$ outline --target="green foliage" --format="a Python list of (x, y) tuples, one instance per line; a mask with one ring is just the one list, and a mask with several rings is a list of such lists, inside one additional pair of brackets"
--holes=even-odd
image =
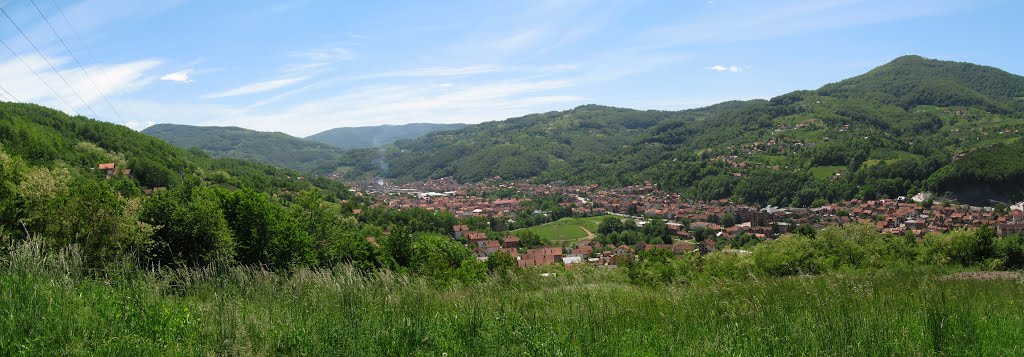
[(519, 267), (516, 258), (508, 253), (502, 251), (498, 251), (488, 256), (486, 263), (487, 271), (493, 273), (506, 273), (514, 270)]
[(236, 257), (239, 263), (249, 265), (267, 265), (278, 268), (316, 265), (317, 259), (314, 243), (307, 231), (303, 230), (297, 219), (293, 218), (282, 206), (274, 204), (267, 195), (248, 190), (240, 190), (224, 194), (221, 205), (225, 219), (231, 229), (236, 245)]
[(451, 212), (433, 211), (420, 208), (416, 208), (397, 210), (382, 208), (367, 208), (361, 213), (358, 218), (362, 222), (382, 227), (394, 227), (403, 229), (413, 232), (429, 232), (441, 234), (445, 234), (449, 233), (452, 227), (457, 224), (457, 219)]
[(413, 236), (409, 231), (403, 228), (395, 228), (381, 244), (383, 254), (398, 267), (408, 267), (412, 265), (413, 249)]
[(703, 273), (710, 277), (730, 279), (741, 279), (749, 276), (753, 273), (755, 268), (753, 260), (749, 252), (727, 251), (717, 251), (706, 255), (701, 260), (701, 269)]
[(285, 274), (250, 268), (234, 268), (221, 272), (182, 269), (157, 271), (119, 270), (101, 280), (76, 274), (74, 253), (42, 253), (40, 248), (20, 246), (0, 259), (0, 306), (18, 312), (0, 314), (0, 345), (6, 353), (37, 355), (185, 355), (225, 353), (243, 355), (436, 355), (467, 356), (546, 355), (750, 355), (976, 355), (995, 356), (1019, 355), (1024, 323), (1018, 300), (1024, 293), (1024, 285), (1008, 281), (967, 281), (942, 278), (941, 272), (919, 271), (823, 275), (800, 278), (723, 279), (651, 287), (629, 284), (624, 269), (550, 269), (551, 275), (519, 274), (467, 284), (436, 284), (430, 278), (393, 274), (363, 274), (346, 266)]
[(600, 225), (599, 223), (598, 233), (606, 235), (606, 234), (615, 233), (622, 231), (622, 222), (620, 218), (616, 217), (610, 216), (601, 221)]
[(342, 150), (319, 142), (297, 138), (281, 133), (262, 132), (234, 127), (204, 127), (170, 124), (158, 124), (145, 129), (143, 133), (150, 135), (182, 148), (199, 148), (213, 156), (249, 160), (302, 171), (309, 171), (322, 165), (343, 152)]
[(1001, 238), (995, 241), (994, 246), (994, 256), (1001, 257), (1002, 269), (1011, 270), (1019, 270), (1024, 269), (1024, 236), (1017, 234)]
[(467, 259), (462, 261), (460, 267), (454, 271), (454, 276), (457, 281), (464, 284), (469, 284), (482, 282), (486, 279), (488, 271), (488, 266), (482, 261), (475, 259)]
[(627, 261), (625, 266), (630, 282), (641, 285), (656, 286), (676, 282), (679, 272), (676, 266), (673, 262), (674, 257), (672, 252), (668, 250), (655, 248), (643, 251), (637, 256), (635, 260)]
[(757, 245), (753, 250), (752, 257), (756, 269), (761, 273), (772, 276), (783, 276), (803, 274), (815, 274), (824, 270), (815, 259), (816, 250), (810, 239), (801, 235), (791, 235)]
[(158, 228), (154, 234), (151, 256), (156, 263), (174, 266), (186, 266), (231, 263), (234, 259), (234, 238), (221, 209), (217, 204), (218, 200), (213, 190), (202, 186), (197, 177), (189, 177), (183, 184), (156, 195), (146, 201), (142, 211), (142, 221)]
[(961, 188), (981, 188), (993, 191), (999, 194), (1015, 198), (1024, 197), (1024, 155), (1019, 154), (1024, 152), (1024, 141), (1017, 141), (1010, 144), (997, 144), (971, 153), (949, 165), (940, 169), (931, 176), (928, 181), (930, 188), (938, 192), (944, 192), (957, 190)]
[(440, 280), (446, 280), (450, 278), (453, 271), (461, 267), (464, 260), (471, 259), (470, 250), (447, 236), (434, 234), (422, 234), (412, 244), (412, 250), (411, 265), (414, 271), (420, 274), (436, 278)]

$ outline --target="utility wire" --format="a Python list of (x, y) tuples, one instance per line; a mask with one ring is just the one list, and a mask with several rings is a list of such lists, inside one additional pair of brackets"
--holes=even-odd
[[(51, 2), (71, 30), (72, 34), (76, 41), (80, 43), (88, 59), (89, 59), (93, 62), (98, 62), (94, 56), (92, 56), (90, 51), (88, 51), (88, 47), (86, 43), (79, 34), (75, 27), (71, 22), (62, 9), (56, 1), (57, 0), (51, 0)], [(111, 82), (104, 71), (100, 71), (100, 75), (102, 79), (108, 82)], [(118, 117), (121, 118), (121, 115), (115, 109), (115, 113), (117, 113)]]
[(6, 95), (14, 100), (14, 102), (20, 102), (15, 96), (4, 87), (1, 84), (0, 86), (0, 90), (7, 94)]
[(5, 47), (23, 63), (43, 84), (53, 92), (55, 96), (63, 102), (76, 116), (80, 114), (51, 86), (44, 80), (42, 78), (33, 68), (4, 41), (0, 38), (0, 43)]
[(73, 93), (92, 114), (96, 119), (100, 116), (91, 108), (70, 84), (51, 63), (47, 58), (14, 21), (1, 7), (0, 9), (0, 13), (3, 13), (6, 18), (10, 21), (26, 40), (36, 51), (40, 56), (66, 85), (70, 88)]
[(91, 78), (86, 70), (67, 44), (55, 29), (43, 13), (35, 2), (35, 0), (31, 0), (32, 4), (51, 30), (71, 56), (82, 71), (86, 78), (110, 107), (120, 120), (124, 120), (123, 119), (117, 110), (107, 97)]

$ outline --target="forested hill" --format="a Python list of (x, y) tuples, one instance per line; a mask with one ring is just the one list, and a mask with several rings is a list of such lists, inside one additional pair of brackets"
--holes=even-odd
[[(1004, 155), (1010, 150), (986, 150), (993, 145), (1018, 142), (1024, 126), (1024, 78), (992, 67), (905, 56), (858, 76), (813, 90), (791, 92), (765, 101), (728, 102), (705, 108), (680, 111), (645, 111), (589, 105), (566, 111), (545, 113), (468, 126), (459, 130), (435, 133), (414, 140), (400, 140), (387, 150), (353, 150), (317, 171), (333, 171), (351, 178), (379, 175), (404, 181), (453, 176), (460, 181), (474, 181), (495, 176), (612, 185), (636, 184), (648, 180), (696, 199), (730, 198), (762, 204), (804, 205), (853, 198), (896, 197), (923, 190), (953, 192), (966, 183), (1020, 199), (1024, 193), (1012, 187), (1019, 165), (1005, 165), (1009, 171), (994, 175), (969, 171), (976, 165), (959, 164), (932, 178), (934, 172), (957, 161), (971, 162), (979, 155)], [(1021, 154), (998, 158), (1013, 163), (1024, 159)]]
[(140, 133), (126, 127), (79, 116), (73, 117), (56, 110), (32, 104), (0, 103), (0, 144), (6, 154), (21, 158), (31, 165), (54, 168), (64, 168), (88, 178), (97, 175), (99, 163), (114, 163), (119, 170), (129, 169), (131, 180), (124, 180), (124, 184), (136, 189), (175, 186), (186, 176), (195, 175), (213, 184), (231, 188), (247, 188), (272, 194), (316, 188), (329, 197), (340, 199), (350, 195), (345, 185), (321, 178), (306, 178), (298, 180), (303, 174), (297, 171), (237, 159), (213, 158), (201, 151), (181, 149), (151, 136)]
[(326, 266), (353, 261), (353, 255), (373, 248), (365, 239), (366, 235), (379, 235), (380, 229), (361, 225), (349, 214), (362, 202), (342, 184), (322, 178), (309, 177), (297, 171), (236, 159), (212, 158), (200, 150), (185, 150), (120, 125), (88, 119), (32, 104), (0, 103), (0, 252), (7, 255), (12, 242), (32, 241), (55, 251), (72, 246), (89, 268), (96, 268), (124, 258), (149, 266), (185, 266), (245, 264), (285, 269), (294, 266)]
[(249, 160), (302, 171), (308, 171), (319, 166), (341, 154), (342, 150), (319, 142), (293, 137), (284, 133), (272, 132), (263, 132), (235, 127), (206, 127), (170, 124), (156, 124), (141, 132), (155, 137), (182, 148), (198, 148), (214, 156)]
[(356, 127), (346, 127), (331, 129), (305, 138), (343, 149), (369, 148), (386, 145), (402, 139), (414, 139), (433, 132), (461, 129), (465, 124), (410, 123), (412, 124)]

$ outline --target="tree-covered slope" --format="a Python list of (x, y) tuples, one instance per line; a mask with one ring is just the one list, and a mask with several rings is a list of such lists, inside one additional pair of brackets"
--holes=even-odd
[(248, 188), (269, 193), (299, 190), (316, 187), (332, 197), (346, 197), (349, 193), (344, 185), (326, 179), (314, 178), (298, 180), (303, 174), (297, 171), (237, 159), (213, 158), (201, 151), (182, 149), (151, 136), (140, 133), (126, 127), (79, 116), (73, 117), (52, 109), (32, 104), (0, 103), (0, 144), (8, 154), (23, 158), (30, 164), (50, 167), (65, 166), (81, 172), (96, 173), (100, 163), (116, 163), (118, 168), (130, 169), (132, 175), (141, 187), (167, 187), (178, 183), (183, 176), (198, 175), (211, 182), (237, 188)]
[(452, 130), (462, 128), (466, 124), (444, 124), (422, 123), (412, 123), (401, 125), (388, 125), (357, 127), (345, 127), (332, 129), (307, 137), (307, 139), (319, 142), (343, 149), (371, 148), (386, 145), (402, 139), (414, 139), (432, 132)]
[(353, 150), (317, 171), (335, 173), (349, 177), (382, 176), (400, 180), (415, 180), (451, 176), (462, 181), (474, 181), (493, 176), (612, 185), (638, 184), (646, 180), (696, 199), (734, 198), (746, 202), (802, 205), (853, 198), (895, 197), (923, 190), (946, 190), (928, 177), (953, 161), (953, 157), (1020, 138), (1024, 125), (1024, 77), (986, 66), (905, 56), (851, 79), (825, 85), (819, 89), (792, 92), (764, 101), (728, 102), (705, 108), (680, 111), (644, 111), (589, 105), (572, 109), (468, 126), (459, 130), (430, 134), (418, 139), (402, 140), (384, 150)]
[(283, 133), (273, 132), (263, 132), (235, 127), (206, 127), (170, 124), (159, 124), (146, 128), (143, 132), (182, 148), (198, 148), (214, 156), (249, 160), (302, 171), (308, 171), (341, 154), (342, 150), (314, 141), (293, 137)]

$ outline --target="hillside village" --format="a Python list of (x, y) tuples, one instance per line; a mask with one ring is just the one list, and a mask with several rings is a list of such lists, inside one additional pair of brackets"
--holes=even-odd
[[(856, 199), (817, 207), (759, 207), (722, 200), (707, 202), (689, 200), (677, 194), (662, 191), (652, 184), (608, 189), (597, 185), (579, 186), (559, 184), (532, 184), (524, 181), (508, 182), (494, 180), (468, 184), (460, 184), (449, 178), (414, 183), (397, 188), (367, 190), (377, 205), (394, 209), (420, 208), (429, 210), (450, 212), (459, 217), (483, 217), (513, 221), (522, 214), (543, 215), (547, 212), (524, 210), (524, 204), (533, 198), (556, 195), (562, 198), (560, 205), (579, 217), (610, 215), (636, 219), (638, 224), (643, 225), (646, 219), (657, 217), (664, 219), (675, 237), (671, 244), (652, 245), (643, 243), (632, 246), (615, 246), (602, 244), (594, 240), (581, 240), (565, 247), (521, 248), (517, 237), (509, 236), (499, 240), (489, 239), (487, 233), (470, 231), (466, 225), (452, 227), (452, 238), (465, 242), (479, 259), (485, 259), (491, 254), (502, 251), (516, 257), (521, 267), (561, 263), (568, 265), (586, 263), (613, 267), (622, 256), (629, 256), (640, 250), (659, 248), (670, 250), (676, 255), (694, 251), (705, 253), (717, 250), (716, 241), (725, 241), (744, 235), (760, 240), (774, 239), (801, 226), (808, 226), (816, 229), (851, 224), (871, 225), (881, 234), (908, 235), (920, 240), (927, 233), (982, 226), (994, 227), (1000, 236), (1024, 232), (1024, 203), (1015, 204), (1004, 210), (947, 203), (918, 202), (922, 197), (870, 200), (864, 201)], [(484, 198), (480, 193), (498, 191), (517, 193), (509, 198)], [(708, 231), (715, 238), (698, 241), (694, 235), (697, 230)]]

